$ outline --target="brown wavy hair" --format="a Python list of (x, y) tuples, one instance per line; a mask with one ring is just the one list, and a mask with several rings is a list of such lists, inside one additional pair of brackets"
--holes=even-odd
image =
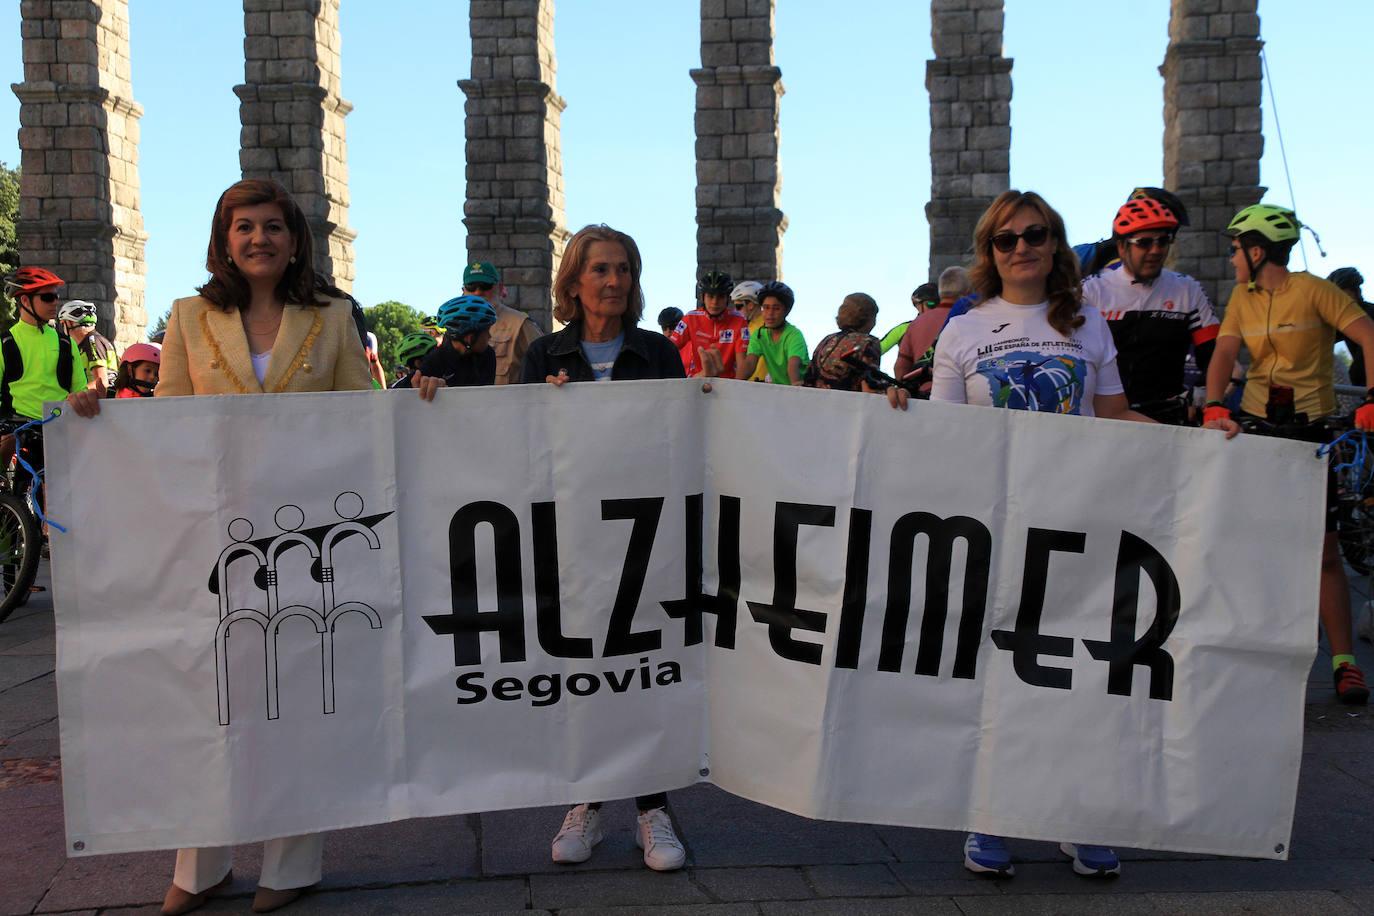
[(227, 239), (234, 208), (274, 203), (281, 208), (285, 221), (294, 241), (294, 263), (289, 264), (274, 292), (282, 302), (300, 305), (327, 305), (316, 298), (317, 291), (332, 295), (335, 288), (323, 278), (317, 278), (313, 266), (313, 238), (304, 213), (285, 188), (274, 180), (244, 179), (232, 185), (222, 193), (216, 205), (207, 252), (206, 267), (211, 276), (209, 281), (198, 289), (199, 294), (224, 311), (248, 308), (251, 296), (249, 285), (229, 258)]
[(1040, 195), (1032, 191), (1021, 192), (1013, 189), (1000, 194), (980, 217), (974, 232), (974, 262), (968, 273), (973, 289), (983, 302), (1002, 293), (1002, 283), (993, 254), (992, 237), (1022, 206), (1034, 210), (1049, 229), (1054, 247), (1051, 270), (1046, 280), (1046, 297), (1049, 303), (1047, 321), (1054, 329), (1067, 338), (1075, 328), (1082, 326), (1085, 320), (1081, 314), (1082, 290), (1078, 260), (1068, 243), (1064, 220)]
[(630, 264), (631, 286), (627, 296), (627, 308), (622, 322), (627, 326), (637, 326), (642, 316), (645, 303), (640, 281), (642, 261), (638, 247), (631, 236), (603, 224), (583, 226), (568, 242), (554, 282), (554, 317), (565, 324), (581, 320), (583, 316), (581, 303), (572, 292), (588, 262), (592, 243), (599, 241), (617, 243), (624, 247)]

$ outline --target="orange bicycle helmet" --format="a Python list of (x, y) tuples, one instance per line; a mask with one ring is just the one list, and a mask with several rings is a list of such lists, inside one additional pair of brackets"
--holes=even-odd
[(64, 285), (64, 280), (45, 268), (27, 266), (19, 268), (5, 280), (6, 287), (13, 294), (25, 294), (44, 287)]
[(1113, 236), (1120, 238), (1140, 231), (1153, 230), (1176, 230), (1179, 225), (1179, 220), (1168, 207), (1155, 200), (1148, 198), (1129, 200), (1120, 207), (1113, 222)]

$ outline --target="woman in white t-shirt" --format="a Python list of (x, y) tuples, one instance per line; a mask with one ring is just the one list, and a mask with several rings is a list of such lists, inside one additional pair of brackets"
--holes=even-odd
[[(1146, 422), (1154, 421), (1129, 409), (1116, 364), (1116, 351), (1107, 323), (1095, 308), (1083, 305), (1077, 258), (1067, 243), (1063, 219), (1037, 193), (1010, 190), (1001, 194), (981, 217), (974, 232), (975, 258), (969, 277), (981, 302), (948, 322), (937, 343), (931, 400)], [(1006, 844), (1001, 837), (972, 833), (965, 840), (965, 868), (975, 872), (1010, 876), (1014, 871)], [(1120, 861), (1109, 847), (1062, 843), (1061, 850), (1072, 858), (1075, 872), (1089, 876), (1119, 875)], [(894, 386), (887, 391), (893, 407), (905, 407), (907, 393)]]
[(1130, 410), (1116, 366), (1116, 352), (1108, 325), (1095, 308), (1083, 305), (1077, 259), (1066, 242), (1063, 220), (1037, 193), (1009, 191), (999, 196), (982, 216), (975, 230), (975, 260), (969, 276), (982, 301), (968, 312), (949, 321), (936, 350), (931, 399), (1035, 411), (1147, 421)]

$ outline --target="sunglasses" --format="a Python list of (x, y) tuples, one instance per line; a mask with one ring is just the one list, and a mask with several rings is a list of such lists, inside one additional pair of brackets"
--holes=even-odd
[(471, 294), (478, 294), (487, 292), (493, 289), (493, 285), (489, 284), (471, 284), (463, 286), (463, 292)]
[(1043, 225), (1038, 224), (1027, 227), (1022, 233), (1016, 233), (1009, 231), (1002, 231), (995, 234), (991, 237), (991, 245), (1002, 253), (1010, 253), (1016, 249), (1018, 241), (1024, 239), (1028, 246), (1032, 248), (1039, 247), (1047, 242), (1050, 236), (1050, 229)]
[(30, 298), (40, 300), (45, 303), (51, 304), (57, 301), (59, 297), (57, 293), (49, 292), (45, 293), (36, 293), (30, 294)]
[(1133, 237), (1122, 240), (1128, 245), (1140, 251), (1146, 251), (1157, 248), (1162, 250), (1169, 248), (1175, 239), (1171, 234), (1153, 237)]

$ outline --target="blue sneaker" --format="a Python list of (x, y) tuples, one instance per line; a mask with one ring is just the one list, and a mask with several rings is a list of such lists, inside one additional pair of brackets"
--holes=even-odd
[(1112, 877), (1120, 875), (1121, 867), (1119, 859), (1112, 849), (1108, 847), (1064, 842), (1060, 844), (1060, 851), (1071, 858), (1074, 871), (1079, 875), (1095, 877)]
[(964, 846), (964, 867), (974, 873), (1011, 877), (1014, 873), (1009, 850), (1001, 837), (976, 833), (968, 833)]

